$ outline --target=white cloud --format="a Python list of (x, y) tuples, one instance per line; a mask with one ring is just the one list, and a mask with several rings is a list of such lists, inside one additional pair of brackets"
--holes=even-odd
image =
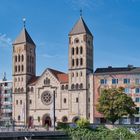
[(0, 47), (6, 47), (11, 45), (12, 43), (11, 37), (10, 39), (6, 34), (4, 34), (0, 33)]

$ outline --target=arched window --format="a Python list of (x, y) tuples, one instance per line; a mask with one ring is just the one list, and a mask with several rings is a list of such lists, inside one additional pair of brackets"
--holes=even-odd
[(21, 91), (22, 92), (24, 92), (24, 88), (22, 86)]
[(23, 54), (21, 60), (22, 58), (22, 63), (24, 60), (24, 56)]
[(63, 86), (62, 84), (61, 89), (64, 90), (64, 85)]
[(15, 92), (17, 92), (17, 88), (15, 88)]
[(71, 87), (71, 89), (74, 89), (74, 84), (72, 84)]
[(78, 72), (76, 72), (76, 77), (78, 77)]
[(15, 56), (15, 62), (17, 62), (17, 56)]
[(64, 98), (64, 103), (66, 103), (66, 98)]
[(22, 64), (21, 69), (23, 73), (24, 70), (24, 66)]
[(68, 123), (68, 119), (67, 116), (63, 116), (62, 118), (62, 122), (66, 123), (67, 121)]
[(17, 72), (17, 66), (15, 66), (15, 72)]
[(18, 72), (20, 72), (20, 64), (18, 67)]
[(40, 117), (38, 115), (38, 122), (40, 122)]
[(18, 93), (20, 93), (20, 88), (18, 88)]
[(20, 63), (20, 55), (18, 55), (18, 60)]
[(35, 91), (34, 90), (33, 86), (32, 88), (31, 86), (31, 92)]
[(83, 52), (83, 47), (81, 45), (80, 50), (80, 54), (84, 53)]
[(74, 43), (79, 43), (79, 39), (77, 37), (74, 41)]
[(80, 76), (82, 76), (82, 72), (80, 72)]
[(22, 100), (20, 100), (20, 105), (22, 105)]
[(78, 47), (76, 47), (76, 54), (80, 53), (79, 52)]
[(80, 87), (80, 89), (83, 89), (83, 84), (81, 82)]
[(20, 115), (18, 115), (18, 121), (20, 121)]
[(28, 93), (30, 91), (30, 87), (28, 87), (27, 89)]
[(74, 48), (72, 48), (72, 55), (74, 55)]
[(80, 88), (79, 87), (78, 82), (76, 85), (76, 89)]
[(80, 65), (83, 65), (83, 60), (84, 59), (80, 58)]
[(76, 60), (76, 66), (80, 65), (79, 64), (79, 60), (77, 58)]
[(74, 59), (72, 59), (72, 66), (74, 66)]
[(66, 85), (65, 87), (66, 91), (68, 89), (68, 85)]

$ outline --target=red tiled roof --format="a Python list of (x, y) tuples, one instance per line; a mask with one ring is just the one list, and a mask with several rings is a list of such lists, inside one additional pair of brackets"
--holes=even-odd
[(68, 74), (58, 74), (57, 77), (61, 84), (62, 83), (68, 83)]

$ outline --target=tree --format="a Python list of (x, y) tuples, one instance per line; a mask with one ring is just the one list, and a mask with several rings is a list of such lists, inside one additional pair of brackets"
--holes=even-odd
[(90, 124), (90, 122), (86, 119), (82, 118), (80, 119), (76, 122), (77, 126), (81, 128), (85, 128), (89, 126)]
[(136, 106), (131, 97), (127, 96), (124, 92), (124, 88), (120, 87), (118, 88), (113, 88), (105, 89), (101, 91), (101, 94), (98, 100), (98, 104), (96, 105), (97, 111), (98, 111), (102, 114), (103, 114), (106, 119), (112, 122), (113, 125), (118, 119), (119, 119), (124, 116), (130, 115), (128, 116), (130, 117), (134, 116), (133, 115), (138, 113), (136, 109)]

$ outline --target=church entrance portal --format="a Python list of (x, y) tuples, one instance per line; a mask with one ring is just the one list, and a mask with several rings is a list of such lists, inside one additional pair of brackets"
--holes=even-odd
[(45, 128), (46, 124), (47, 126), (51, 127), (52, 124), (51, 119), (49, 115), (44, 115), (43, 118), (42, 122), (43, 120), (43, 123), (42, 123)]

